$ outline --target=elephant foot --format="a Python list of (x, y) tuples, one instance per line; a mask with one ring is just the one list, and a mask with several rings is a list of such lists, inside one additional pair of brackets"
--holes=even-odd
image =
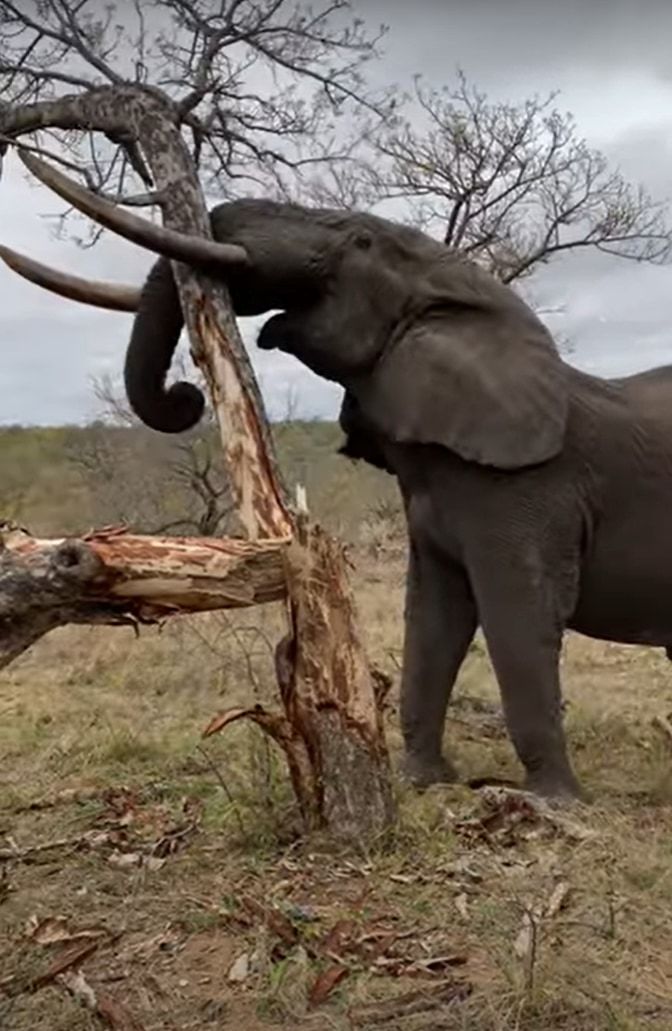
[(549, 801), (558, 803), (578, 801), (587, 802), (588, 798), (571, 770), (560, 773), (542, 770), (527, 774), (524, 785), (524, 790), (531, 792)]
[(450, 761), (442, 757), (435, 759), (429, 759), (422, 756), (409, 754), (405, 758), (402, 769), (402, 773), (405, 779), (418, 789), (424, 789), (436, 784), (442, 784), (455, 783), (459, 781), (458, 773)]

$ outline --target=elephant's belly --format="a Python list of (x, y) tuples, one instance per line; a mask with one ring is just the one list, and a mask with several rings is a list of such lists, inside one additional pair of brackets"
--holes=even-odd
[(669, 524), (664, 527), (655, 520), (645, 520), (643, 525), (626, 533), (616, 532), (597, 541), (582, 570), (578, 604), (569, 625), (573, 629), (592, 637), (626, 643), (666, 645), (672, 642), (672, 509)]

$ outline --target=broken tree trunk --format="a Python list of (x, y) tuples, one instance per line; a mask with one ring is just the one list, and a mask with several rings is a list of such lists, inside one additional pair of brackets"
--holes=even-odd
[[(286, 753), (294, 787), (307, 827), (326, 826), (341, 838), (360, 840), (385, 833), (394, 817), (389, 764), (379, 706), (383, 679), (369, 669), (359, 633), (343, 548), (317, 527), (291, 511), (279, 473), (259, 391), (223, 285), (174, 262), (192, 354), (207, 380), (217, 418), (241, 525), (248, 541), (175, 541), (99, 534), (74, 542), (35, 542), (14, 536), (4, 541), (0, 604), (7, 612), (0, 626), (8, 652), (21, 649), (60, 622), (116, 622), (157, 617), (165, 611), (180, 612), (267, 600), (286, 595), (289, 631), (277, 648), (276, 663), (283, 714), (254, 709), (224, 713), (209, 732), (245, 716), (253, 719), (279, 743)], [(125, 134), (140, 145), (161, 197), (164, 223), (172, 229), (209, 236), (209, 222), (193, 164), (178, 127), (175, 106), (158, 91), (123, 84), (36, 104), (0, 109), (0, 132), (14, 137), (44, 126)], [(38, 583), (54, 605), (21, 607), (20, 598), (35, 598)], [(43, 164), (30, 159), (30, 168), (61, 193)], [(278, 583), (278, 555), (282, 555), (284, 583)]]
[(69, 623), (93, 623), (134, 626), (155, 623), (177, 613), (246, 607), (287, 597), (284, 543), (273, 540), (253, 542), (238, 539), (145, 537), (113, 529), (94, 532), (82, 538), (37, 539), (18, 526), (6, 523), (0, 526), (0, 668), (6, 666), (47, 631)]

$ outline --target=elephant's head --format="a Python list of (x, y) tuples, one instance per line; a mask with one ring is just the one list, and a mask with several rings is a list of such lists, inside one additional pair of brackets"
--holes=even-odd
[(362, 451), (375, 452), (377, 465), (386, 465), (380, 449), (365, 443), (364, 436), (378, 433), (392, 442), (441, 444), (468, 460), (508, 469), (545, 461), (562, 447), (567, 413), (567, 387), (564, 366), (545, 327), (518, 295), (474, 264), (418, 231), (371, 215), (311, 209), (262, 201), (244, 201), (218, 207), (212, 214), (214, 237), (245, 248), (251, 266), (235, 270), (227, 277), (235, 310), (242, 311), (251, 297), (283, 309), (262, 326), (257, 345), (291, 353), (319, 375), (340, 382), (347, 390), (340, 423), (346, 428), (356, 411), (356, 433), (346, 446), (346, 453), (373, 460)]
[[(394, 443), (438, 443), (468, 460), (503, 468), (514, 468), (545, 461), (562, 447), (568, 403), (565, 368), (544, 325), (515, 293), (492, 276), (419, 231), (371, 215), (318, 209), (263, 200), (243, 200), (220, 205), (210, 213), (215, 244), (152, 227), (146, 243), (164, 255), (155, 265), (142, 291), (126, 360), (126, 386), (132, 406), (143, 421), (157, 429), (175, 433), (196, 423), (203, 409), (202, 395), (190, 384), (175, 384), (166, 392), (165, 379), (182, 326), (182, 314), (168, 258), (197, 262), (226, 281), (236, 313), (248, 315), (279, 309), (261, 329), (258, 346), (290, 352), (318, 374), (341, 383), (362, 427)], [(124, 225), (114, 225), (112, 213), (105, 211), (106, 222), (127, 236), (133, 217), (124, 212)], [(148, 230), (132, 225), (136, 243)]]

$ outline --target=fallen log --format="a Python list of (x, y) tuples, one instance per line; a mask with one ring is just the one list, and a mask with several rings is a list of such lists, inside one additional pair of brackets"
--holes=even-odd
[(245, 607), (284, 599), (287, 593), (285, 563), (286, 541), (144, 536), (106, 529), (79, 538), (39, 539), (11, 523), (0, 524), (0, 669), (9, 663), (47, 631), (68, 623), (100, 623), (133, 625), (154, 623), (181, 613)]

